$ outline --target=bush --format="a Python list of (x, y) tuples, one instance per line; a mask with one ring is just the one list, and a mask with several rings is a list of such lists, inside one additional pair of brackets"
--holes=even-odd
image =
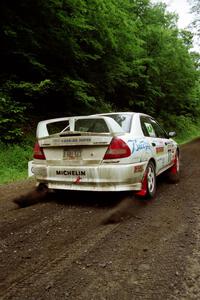
[(19, 103), (12, 100), (9, 96), (2, 93), (0, 93), (0, 130), (1, 134), (0, 137), (0, 141), (7, 143), (19, 142), (22, 138), (23, 134), (21, 127), (24, 123), (26, 119), (24, 115), (26, 108), (26, 107)]
[(0, 143), (0, 184), (3, 184), (9, 182), (23, 179), (27, 178), (28, 174), (28, 161), (32, 159), (32, 155), (33, 151), (32, 143), (29, 145), (25, 143), (16, 145), (14, 144), (10, 145), (8, 144)]
[(171, 131), (176, 131), (177, 135), (176, 140), (179, 143), (184, 143), (196, 137), (200, 136), (200, 129), (199, 131), (200, 125), (200, 119), (198, 118), (194, 119), (193, 117), (180, 115), (179, 116), (175, 115), (166, 114), (165, 116), (162, 116), (162, 120), (160, 120), (160, 122), (168, 132)]

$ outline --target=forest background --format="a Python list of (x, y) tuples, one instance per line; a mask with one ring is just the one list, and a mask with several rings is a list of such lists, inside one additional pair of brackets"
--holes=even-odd
[[(20, 0), (16, 1), (8, 0), (2, 0), (0, 6), (0, 62), (1, 66), (0, 83), (0, 183), (6, 182), (26, 177), (27, 161), (31, 159), (36, 125), (39, 120), (57, 117), (115, 111), (139, 111), (155, 116), (167, 130), (173, 130), (177, 131), (178, 142), (182, 142), (199, 135), (200, 119), (200, 54), (192, 50), (192, 30), (180, 30), (177, 26), (177, 14), (167, 12), (166, 4), (160, 3), (155, 4), (148, 0)], [(200, 4), (198, 0), (193, 0), (191, 8), (196, 14), (200, 9)], [(193, 27), (199, 27), (198, 13), (194, 18)]]

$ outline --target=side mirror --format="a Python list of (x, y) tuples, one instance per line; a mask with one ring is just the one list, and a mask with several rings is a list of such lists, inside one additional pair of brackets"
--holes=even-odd
[(176, 132), (174, 130), (173, 132), (169, 132), (168, 134), (169, 138), (172, 138), (176, 136)]

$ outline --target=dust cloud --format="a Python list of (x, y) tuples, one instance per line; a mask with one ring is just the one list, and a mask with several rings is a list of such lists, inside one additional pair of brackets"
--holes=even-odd
[(135, 206), (137, 207), (141, 207), (141, 201), (139, 204), (138, 200), (133, 197), (127, 197), (123, 199), (122, 199), (119, 204), (118, 204), (113, 208), (109, 210), (103, 218), (101, 222), (101, 224), (105, 224), (104, 225), (113, 223), (117, 223), (129, 218), (135, 215)]
[(42, 200), (44, 200), (48, 193), (49, 193), (47, 188), (44, 186), (42, 185), (35, 188), (29, 192), (25, 194), (20, 196), (13, 199), (13, 202), (18, 205), (19, 208), (22, 208), (30, 206), (38, 203)]
[[(140, 200), (132, 195), (127, 195), (123, 198), (121, 198), (120, 202), (110, 209), (108, 202), (106, 206), (106, 211), (103, 217), (100, 217), (98, 224), (103, 225), (122, 222), (127, 219), (133, 217), (138, 218), (137, 214), (146, 204), (145, 200)], [(13, 199), (13, 201), (19, 208), (23, 208), (34, 205), (40, 202), (53, 200), (55, 201), (55, 197), (51, 197), (54, 193), (50, 190), (44, 185), (40, 185), (29, 192), (25, 194)], [(74, 199), (74, 197), (67, 197), (69, 199), (65, 199), (66, 194), (63, 200), (60, 196), (58, 200), (56, 200), (57, 203), (68, 205), (76, 205), (81, 206), (86, 203), (82, 198)], [(90, 201), (86, 204), (90, 206), (93, 205), (96, 207), (96, 202)]]

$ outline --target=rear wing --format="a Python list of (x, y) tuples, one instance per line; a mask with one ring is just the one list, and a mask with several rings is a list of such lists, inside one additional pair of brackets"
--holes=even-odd
[[(73, 135), (77, 133), (81, 135), (84, 134), (112, 135), (118, 134), (122, 134), (125, 132), (122, 128), (113, 118), (105, 116), (80, 116), (76, 117), (72, 117), (60, 118), (51, 119), (39, 122), (37, 128), (36, 135), (37, 139), (38, 139), (50, 136), (51, 134), (48, 129), (48, 125), (53, 124), (66, 123), (64, 124), (62, 129), (57, 132), (54, 133), (54, 135), (59, 136)], [(93, 129), (84, 127), (84, 123), (88, 125), (91, 123), (92, 126), (93, 124)], [(81, 124), (83, 124), (82, 128)], [(98, 124), (100, 125), (98, 128)], [(76, 125), (78, 124), (79, 126)], [(78, 128), (79, 130), (76, 129)]]
[(56, 119), (52, 119), (41, 121), (38, 123), (36, 132), (36, 136), (39, 140), (39, 138), (48, 137), (50, 135), (48, 130), (47, 127), (48, 124), (58, 123), (60, 122), (69, 121), (70, 118), (54, 118)]

